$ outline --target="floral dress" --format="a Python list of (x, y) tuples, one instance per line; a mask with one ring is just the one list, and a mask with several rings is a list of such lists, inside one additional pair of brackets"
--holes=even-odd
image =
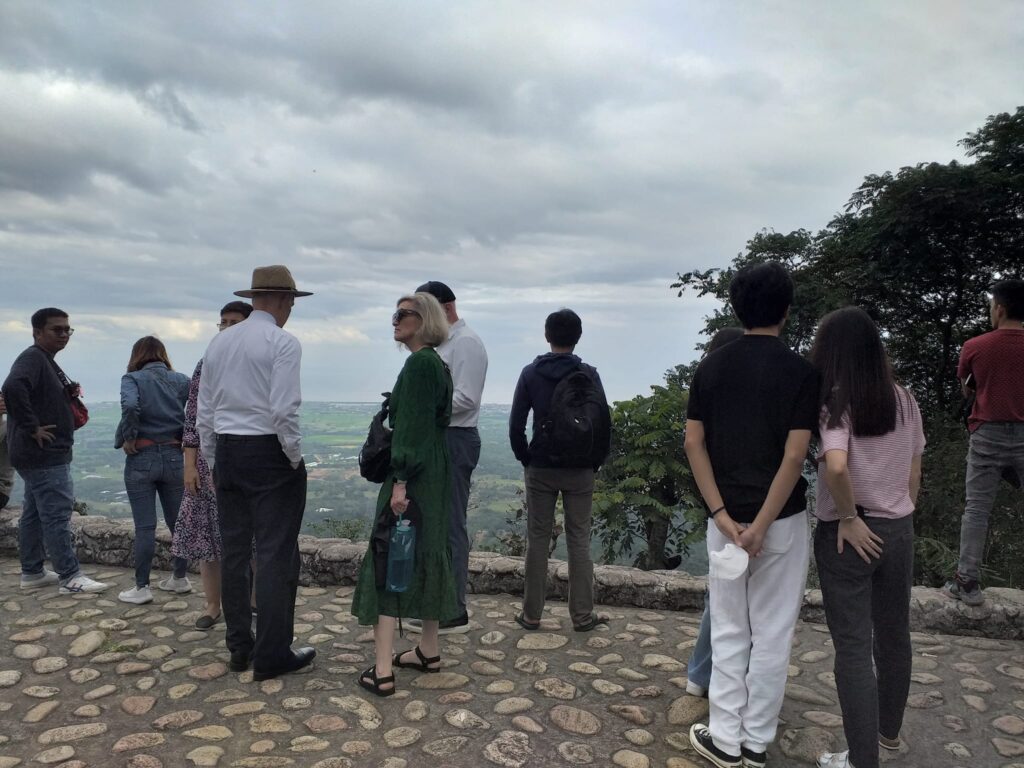
[(396, 478), (407, 482), (407, 496), (418, 508), (413, 579), (408, 591), (397, 595), (376, 587), (376, 572), (371, 542), (361, 567), (351, 609), (362, 625), (376, 624), (380, 615), (444, 621), (459, 615), (448, 539), (448, 527), (451, 494), (446, 432), (451, 412), (452, 386), (450, 374), (433, 348), (423, 348), (409, 356), (394, 386), (390, 402), (390, 424), (392, 428), (391, 470), (380, 491), (377, 502), (377, 519), (389, 514), (392, 489)]
[(185, 489), (172, 542), (172, 554), (193, 561), (220, 561), (222, 554), (221, 540), (215, 492), (211, 472), (200, 448), (199, 436), (196, 427), (197, 404), (202, 366), (200, 359), (192, 376), (186, 405), (182, 447), (196, 449), (199, 486), (197, 494)]

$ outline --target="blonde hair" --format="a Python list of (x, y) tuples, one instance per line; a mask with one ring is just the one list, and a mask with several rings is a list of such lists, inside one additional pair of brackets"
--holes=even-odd
[(443, 309), (438, 301), (432, 294), (425, 292), (417, 292), (413, 294), (402, 296), (396, 303), (396, 307), (405, 302), (411, 303), (419, 314), (421, 322), (420, 326), (416, 333), (416, 338), (426, 346), (434, 348), (442, 344), (448, 338), (449, 326)]

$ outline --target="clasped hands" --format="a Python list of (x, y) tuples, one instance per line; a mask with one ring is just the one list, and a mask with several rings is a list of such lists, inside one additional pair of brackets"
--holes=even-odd
[(720, 532), (734, 544), (744, 549), (750, 557), (757, 557), (761, 551), (766, 531), (761, 528), (756, 521), (748, 526), (744, 526), (732, 519), (724, 508), (715, 514), (713, 519)]

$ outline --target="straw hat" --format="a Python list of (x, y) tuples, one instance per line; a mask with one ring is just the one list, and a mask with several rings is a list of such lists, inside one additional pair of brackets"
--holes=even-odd
[(288, 268), (282, 265), (273, 265), (254, 268), (253, 272), (251, 289), (235, 291), (234, 295), (241, 297), (250, 298), (259, 293), (288, 293), (298, 297), (311, 296), (311, 292), (297, 290), (295, 282)]

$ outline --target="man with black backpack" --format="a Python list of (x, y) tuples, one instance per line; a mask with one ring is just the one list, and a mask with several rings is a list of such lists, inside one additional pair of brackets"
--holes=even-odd
[[(557, 496), (562, 495), (569, 568), (569, 614), (575, 630), (583, 633), (607, 622), (607, 618), (593, 613), (593, 566), (590, 553), (591, 511), (595, 472), (609, 455), (611, 431), (610, 413), (598, 372), (572, 353), (582, 334), (582, 322), (575, 312), (564, 308), (547, 316), (544, 333), (552, 351), (540, 356), (522, 370), (514, 395), (509, 424), (510, 445), (517, 459), (524, 465), (528, 530), (523, 610), (515, 619), (526, 631), (539, 629), (547, 590), (548, 560)], [(533, 436), (528, 445), (525, 434), (527, 415), (533, 410)]]

